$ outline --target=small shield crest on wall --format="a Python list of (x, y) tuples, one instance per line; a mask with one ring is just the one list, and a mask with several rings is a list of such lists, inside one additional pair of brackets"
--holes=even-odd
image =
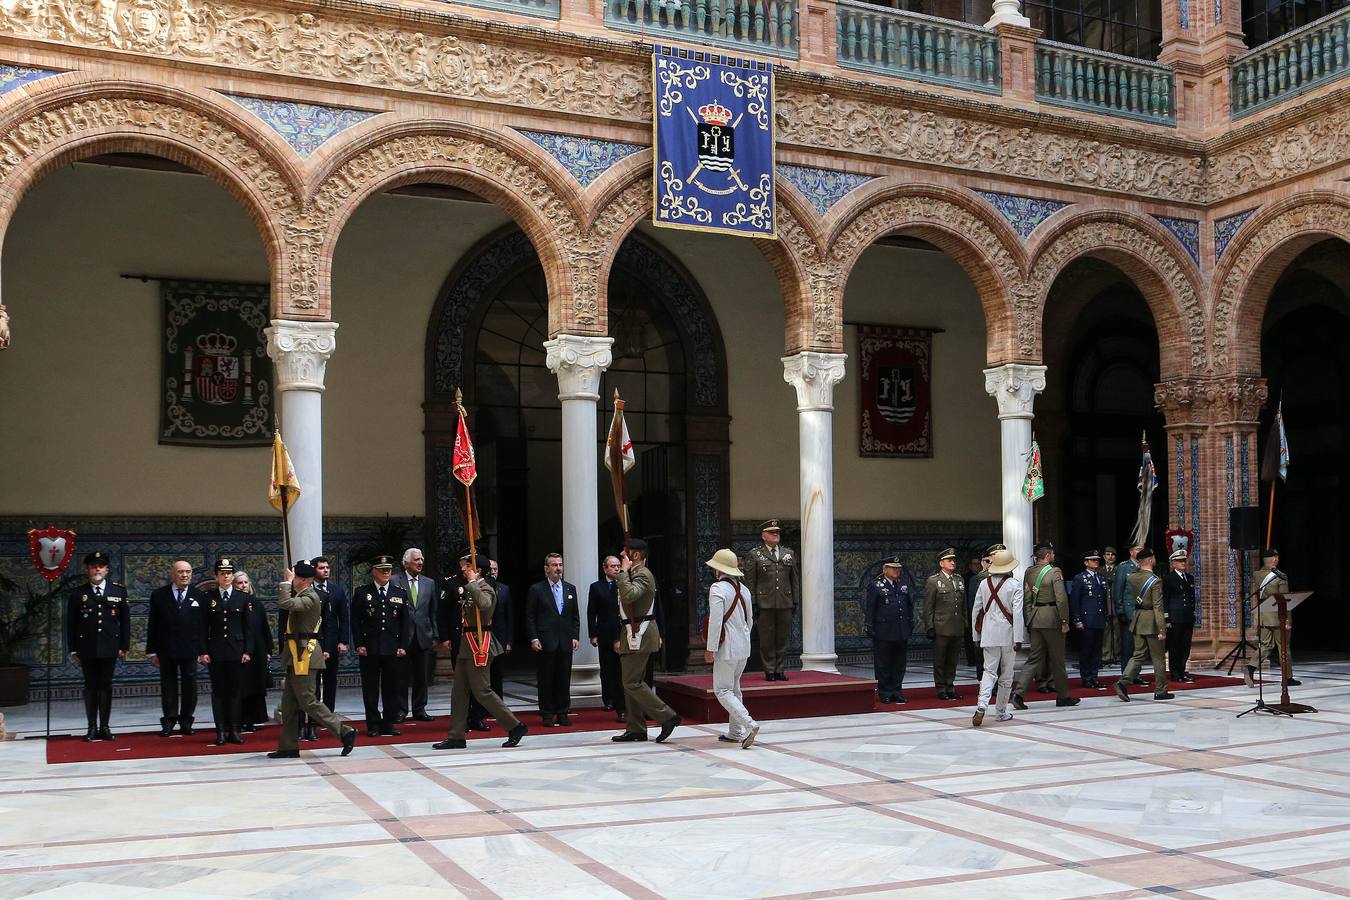
[(49, 527), (45, 529), (30, 529), (28, 533), (30, 556), (38, 573), (49, 582), (59, 579), (64, 573), (73, 555), (76, 535), (74, 531)]

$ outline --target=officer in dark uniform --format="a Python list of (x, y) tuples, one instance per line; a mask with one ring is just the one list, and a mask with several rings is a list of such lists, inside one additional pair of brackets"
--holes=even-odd
[(372, 582), (353, 591), (352, 619), (353, 639), (359, 659), (368, 736), (396, 736), (402, 734), (393, 724), (401, 710), (400, 687), (402, 680), (401, 672), (413, 634), (408, 595), (404, 590), (390, 583), (395, 560), (393, 556), (381, 555), (371, 560)]
[(1194, 577), (1187, 571), (1188, 555), (1186, 550), (1178, 549), (1169, 556), (1170, 569), (1162, 577), (1164, 601), (1170, 626), (1166, 631), (1165, 645), (1170, 678), (1181, 683), (1194, 683), (1196, 679), (1186, 669), (1191, 649), (1193, 631), (1196, 618), (1196, 591)]
[(112, 680), (117, 659), (125, 657), (130, 642), (130, 612), (125, 587), (107, 580), (110, 562), (106, 553), (97, 551), (87, 555), (83, 560), (89, 581), (77, 587), (68, 595), (66, 616), (68, 653), (81, 666), (84, 682), (83, 692), (87, 721), (85, 741), (114, 740), (109, 725), (112, 691)]
[(866, 634), (872, 638), (874, 650), (874, 671), (878, 686), (879, 699), (883, 703), (907, 703), (902, 691), (907, 659), (907, 645), (914, 626), (915, 587), (913, 579), (897, 556), (884, 561), (880, 575), (868, 586), (865, 602), (864, 618)]
[(1077, 632), (1079, 640), (1079, 669), (1082, 687), (1106, 690), (1097, 680), (1102, 660), (1104, 634), (1108, 619), (1108, 587), (1106, 581), (1098, 572), (1102, 559), (1095, 549), (1087, 552), (1083, 558), (1085, 570), (1075, 575), (1070, 584), (1069, 599), (1071, 626)]
[(213, 716), (216, 728), (215, 746), (244, 743), (240, 734), (244, 685), (243, 678), (245, 666), (257, 652), (257, 638), (252, 595), (233, 589), (234, 566), (229, 558), (221, 558), (214, 568), (217, 584), (205, 592), (205, 614), (203, 618), (203, 639), (205, 650), (200, 662), (207, 663), (211, 681)]

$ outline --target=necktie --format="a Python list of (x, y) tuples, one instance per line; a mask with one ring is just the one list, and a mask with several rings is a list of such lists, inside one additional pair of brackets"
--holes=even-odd
[(561, 587), (561, 583), (558, 582), (553, 584), (553, 590), (556, 607), (559, 615), (562, 615), (563, 611), (563, 601)]
[(103, 589), (101, 585), (95, 587), (95, 593), (97, 598), (102, 598), (103, 594)]
[(416, 609), (418, 602), (417, 580), (415, 577), (409, 579), (409, 589), (412, 606)]
[(379, 595), (382, 600), (386, 599), (386, 589), (382, 585), (379, 589)]
[(779, 549), (775, 546), (772, 551), (773, 559), (778, 562), (779, 559)]
[(183, 602), (184, 596), (184, 592), (180, 589), (176, 589), (175, 591), (177, 606), (181, 609)]

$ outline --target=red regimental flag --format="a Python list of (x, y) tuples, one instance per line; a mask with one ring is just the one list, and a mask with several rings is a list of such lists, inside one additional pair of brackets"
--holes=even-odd
[(460, 405), (459, 410), (460, 415), (457, 430), (452, 459), (452, 472), (455, 478), (466, 486), (471, 485), (477, 477), (475, 451), (467, 428), (465, 410)]

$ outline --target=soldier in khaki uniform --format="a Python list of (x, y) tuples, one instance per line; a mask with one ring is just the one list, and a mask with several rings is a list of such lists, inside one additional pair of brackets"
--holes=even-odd
[(940, 571), (927, 579), (924, 594), (924, 620), (927, 638), (933, 642), (933, 659), (934, 681), (938, 699), (951, 700), (959, 698), (954, 686), (959, 654), (962, 647), (965, 630), (964, 585), (955, 573), (957, 554), (953, 548), (946, 548), (939, 557)]
[(680, 718), (671, 707), (660, 700), (645, 680), (648, 659), (659, 650), (662, 640), (654, 615), (656, 585), (654, 577), (646, 565), (648, 548), (645, 541), (633, 538), (620, 556), (620, 571), (615, 579), (620, 609), (620, 633), (614, 649), (620, 657), (622, 682), (625, 698), (626, 730), (611, 739), (616, 742), (646, 741), (648, 736), (646, 722), (648, 718), (660, 723), (661, 731), (655, 742), (664, 742), (680, 723)]
[(788, 681), (783, 671), (784, 655), (790, 634), (793, 613), (800, 600), (800, 578), (797, 558), (791, 549), (781, 546), (781, 530), (778, 520), (772, 518), (761, 525), (762, 544), (749, 551), (742, 566), (745, 584), (755, 599), (755, 618), (765, 681)]
[[(1302, 683), (1293, 676), (1289, 661), (1284, 658), (1279, 639), (1279, 623), (1278, 610), (1274, 608), (1267, 610), (1263, 609), (1259, 611), (1258, 634), (1259, 649), (1257, 659), (1258, 665), (1265, 665), (1273, 649), (1280, 649), (1280, 660), (1282, 669), (1289, 668), (1287, 684), (1296, 686)], [(1256, 603), (1260, 603), (1277, 594), (1287, 594), (1291, 589), (1287, 576), (1278, 569), (1279, 555), (1276, 549), (1267, 549), (1262, 552), (1263, 567), (1254, 574), (1254, 582), (1257, 586)], [(1244, 672), (1247, 686), (1253, 686), (1257, 669), (1249, 664)], [(1292, 630), (1292, 613), (1286, 618), (1286, 630)]]
[[(1024, 577), (1024, 611), (1031, 654), (1023, 671), (1034, 673), (1047, 661), (1055, 688), (1057, 706), (1071, 706), (1079, 704), (1079, 699), (1070, 695), (1065, 664), (1065, 637), (1069, 628), (1070, 613), (1063, 575), (1060, 569), (1054, 565), (1055, 550), (1052, 544), (1046, 543), (1035, 546), (1034, 553), (1036, 564), (1028, 568)], [(1017, 701), (1025, 702), (1024, 698), (1018, 696)]]
[(1165, 646), (1166, 632), (1169, 627), (1162, 580), (1153, 571), (1155, 558), (1151, 549), (1146, 547), (1139, 550), (1135, 558), (1139, 570), (1127, 574), (1128, 591), (1135, 600), (1131, 626), (1135, 641), (1134, 653), (1124, 668), (1121, 678), (1115, 685), (1117, 696), (1124, 701), (1129, 701), (1127, 685), (1135, 681), (1141, 671), (1146, 656), (1150, 657), (1155, 673), (1154, 700), (1171, 700), (1175, 696), (1168, 692), (1167, 670), (1165, 664)]
[[(497, 596), (496, 587), (461, 557), (463, 581), (452, 601), (458, 609), (462, 631), (454, 667), (452, 694), (451, 723), (446, 739), (433, 745), (434, 750), (466, 748), (465, 734), (470, 714), (471, 695), (508, 733), (502, 748), (516, 747), (529, 729), (520, 722), (492, 689), (490, 681), (491, 661), (504, 652), (491, 627)], [(481, 661), (476, 660), (473, 647), (480, 639), (487, 642), (487, 653)]]
[(1107, 586), (1107, 622), (1104, 630), (1101, 663), (1106, 666), (1118, 662), (1123, 666), (1125, 661), (1119, 658), (1121, 635), (1120, 623), (1117, 619), (1115, 605), (1115, 578), (1117, 566), (1117, 551), (1113, 546), (1107, 546), (1103, 551), (1103, 563), (1099, 572)]
[(266, 755), (272, 759), (299, 758), (298, 736), (302, 715), (323, 725), (342, 741), (342, 757), (350, 754), (356, 742), (357, 729), (343, 726), (340, 718), (316, 699), (316, 675), (325, 668), (324, 652), (319, 640), (322, 600), (313, 585), (318, 571), (308, 560), (294, 563), (294, 569), (285, 571), (286, 582), (279, 587), (278, 607), (286, 613), (286, 630), (282, 635), (281, 659), (285, 675), (281, 703), (281, 730), (277, 750)]

